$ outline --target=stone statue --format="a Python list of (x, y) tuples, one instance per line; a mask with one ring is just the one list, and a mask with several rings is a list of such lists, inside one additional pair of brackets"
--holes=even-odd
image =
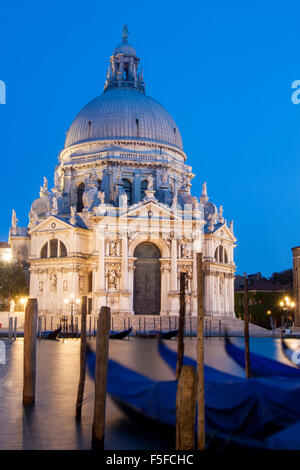
[(116, 289), (117, 287), (117, 274), (115, 270), (113, 269), (108, 271), (108, 289)]
[(88, 212), (92, 209), (94, 205), (97, 200), (98, 195), (97, 178), (96, 172), (94, 170), (94, 172), (90, 174), (89, 178), (85, 178), (85, 190), (83, 193), (82, 199), (84, 207), (82, 212)]
[(207, 197), (207, 184), (205, 181), (202, 186), (202, 192), (201, 196)]
[(57, 276), (54, 272), (54, 274), (52, 274), (50, 284), (51, 282), (51, 290), (56, 291), (57, 283)]
[(43, 189), (46, 193), (48, 190), (48, 181), (46, 177), (44, 177), (43, 180)]
[(98, 197), (100, 201), (100, 204), (104, 204), (105, 202), (105, 191), (101, 192), (100, 190), (98, 193)]
[(51, 201), (51, 206), (52, 206), (51, 208), (54, 214), (57, 214), (58, 212), (58, 202), (56, 197), (54, 196)]
[(115, 240), (111, 240), (109, 243), (109, 255), (112, 256), (117, 256), (117, 244)]
[(38, 287), (39, 291), (39, 293), (42, 293), (43, 291), (43, 281), (39, 281)]
[(58, 167), (57, 165), (55, 169), (54, 180), (54, 184), (56, 188), (60, 188), (61, 186), (61, 179), (58, 171)]
[(68, 282), (69, 281), (65, 280), (63, 282), (63, 290), (65, 293), (68, 289)]
[(15, 301), (12, 299), (10, 302), (10, 313), (14, 313), (15, 309)]
[(224, 222), (223, 213), (223, 206), (221, 205), (219, 209), (218, 218), (218, 222), (222, 223)]
[(43, 186), (40, 187), (40, 198), (49, 198), (50, 194), (50, 192), (48, 190), (48, 181), (46, 177), (44, 177), (43, 180)]
[(193, 208), (194, 210), (198, 210), (199, 206), (198, 205), (198, 201), (197, 197), (194, 197), (192, 202)]
[(153, 176), (151, 175), (149, 175), (147, 179), (148, 183), (147, 191), (148, 190), (153, 190)]
[(178, 200), (178, 196), (175, 194), (173, 198), (172, 207), (172, 208), (176, 208)]
[(18, 219), (17, 219), (15, 210), (13, 208), (12, 213), (11, 230), (12, 235), (17, 235), (17, 225)]
[(76, 206), (74, 205), (72, 206), (70, 206), (70, 212), (71, 216), (70, 218), (70, 222), (72, 225), (76, 224)]
[(168, 171), (165, 169), (162, 174), (161, 180), (161, 184), (164, 185), (166, 185), (168, 181)]
[(72, 206), (70, 206), (71, 219), (72, 218), (76, 218), (76, 206), (74, 205)]
[(116, 172), (116, 182), (119, 183), (120, 183), (122, 178), (122, 174), (120, 169), (119, 168)]
[(181, 248), (181, 254), (182, 258), (187, 258), (188, 254), (187, 245), (185, 242), (183, 242)]

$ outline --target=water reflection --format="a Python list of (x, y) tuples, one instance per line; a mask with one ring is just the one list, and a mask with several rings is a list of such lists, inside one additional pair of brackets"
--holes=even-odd
[[(35, 407), (23, 409), (22, 403), (23, 359), (23, 340), (19, 339), (14, 342), (7, 342), (7, 365), (0, 365), (0, 414), (1, 418), (0, 433), (0, 449), (90, 449), (92, 420), (93, 416), (93, 399), (88, 399), (83, 407), (81, 424), (77, 424), (75, 418), (75, 407), (79, 374), (79, 360), (80, 340), (67, 340), (62, 342), (39, 341), (37, 345), (37, 394)], [(171, 449), (174, 445), (174, 436), (156, 428), (154, 429), (141, 423), (132, 423), (122, 414), (109, 397), (107, 403), (107, 416), (105, 448), (110, 449)], [(110, 342), (110, 356), (127, 366), (156, 379), (164, 380), (173, 379), (173, 374), (158, 355), (156, 341), (133, 338), (127, 340)], [(230, 359), (224, 351), (223, 340), (213, 338), (205, 340), (205, 363), (211, 366), (243, 377), (244, 371)], [(268, 338), (252, 338), (251, 343), (251, 350), (290, 364), (281, 351), (280, 340)], [(185, 342), (186, 354), (196, 358), (196, 340), (187, 338)], [(85, 391), (85, 398), (94, 393), (94, 383), (87, 377)], [(287, 340), (295, 350), (300, 344), (300, 340)], [(237, 344), (243, 345), (243, 338), (234, 338), (233, 341)], [(176, 349), (176, 341), (167, 341), (170, 348)]]

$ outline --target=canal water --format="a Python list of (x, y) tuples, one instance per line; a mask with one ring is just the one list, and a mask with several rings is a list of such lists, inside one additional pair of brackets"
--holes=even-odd
[[(74, 418), (79, 372), (79, 356), (80, 340), (37, 341), (37, 377), (36, 404), (32, 410), (24, 410), (22, 404), (23, 352), (23, 338), (12, 342), (6, 341), (6, 364), (0, 366), (0, 449), (66, 449), (90, 449), (93, 412), (93, 402), (94, 382), (87, 376), (85, 391), (86, 402), (83, 407), (81, 424), (77, 425)], [(144, 424), (131, 422), (115, 405), (109, 397), (107, 401), (105, 448), (118, 450), (129, 449), (174, 449), (174, 434), (160, 431), (159, 427), (151, 428)], [(131, 368), (152, 378), (162, 380), (174, 379), (173, 374), (161, 359), (157, 351), (157, 341), (150, 339), (130, 338), (130, 340), (110, 340), (110, 357)], [(223, 339), (209, 338), (205, 340), (205, 360), (206, 364), (224, 371), (243, 376), (245, 372), (229, 358), (224, 350)], [(251, 350), (282, 361), (288, 364), (287, 360), (282, 353), (279, 339), (265, 338), (251, 338)], [(185, 353), (196, 358), (196, 339), (185, 338)], [(295, 349), (300, 346), (300, 340), (289, 339), (288, 343)], [(176, 350), (176, 341), (167, 341), (168, 346)], [(234, 343), (243, 345), (243, 338), (233, 338)], [(95, 339), (90, 342), (95, 346)]]

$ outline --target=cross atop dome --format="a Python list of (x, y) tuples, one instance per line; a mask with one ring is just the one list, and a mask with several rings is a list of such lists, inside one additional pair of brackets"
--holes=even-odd
[(128, 44), (128, 37), (129, 31), (127, 26), (126, 23), (123, 27), (122, 36), (122, 44)]

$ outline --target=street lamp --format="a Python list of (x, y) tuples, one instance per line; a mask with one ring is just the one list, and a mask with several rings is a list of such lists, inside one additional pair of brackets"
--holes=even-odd
[[(282, 310), (286, 312), (286, 329), (288, 328), (288, 324), (289, 308), (294, 309), (295, 305), (295, 302), (290, 300), (290, 299), (287, 295), (279, 304)], [(283, 315), (282, 316), (283, 318)]]
[(28, 299), (27, 297), (24, 297), (20, 299), (20, 302), (23, 306), (24, 304), (24, 312), (25, 310), (25, 309)]
[(64, 301), (64, 302), (66, 305), (70, 305), (71, 313), (71, 332), (73, 333), (74, 328), (74, 324), (73, 320), (74, 310), (80, 303), (80, 299), (78, 298), (75, 299), (75, 294), (71, 293), (73, 294), (70, 294), (69, 298), (65, 298)]

